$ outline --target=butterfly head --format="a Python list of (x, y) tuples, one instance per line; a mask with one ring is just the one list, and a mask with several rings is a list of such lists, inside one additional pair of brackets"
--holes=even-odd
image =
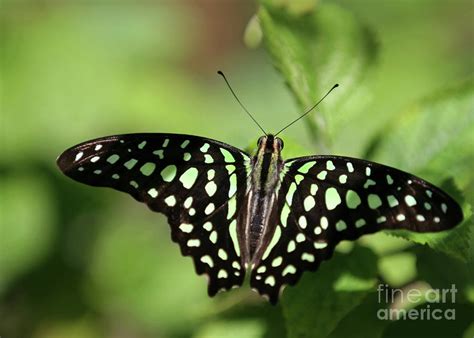
[(282, 139), (271, 134), (270, 134), (259, 137), (257, 145), (259, 150), (258, 152), (263, 154), (268, 153), (280, 153), (284, 146), (283, 140)]

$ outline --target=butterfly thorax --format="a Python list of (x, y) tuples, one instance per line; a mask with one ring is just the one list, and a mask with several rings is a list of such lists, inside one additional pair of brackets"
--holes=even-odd
[(245, 254), (243, 258), (245, 263), (256, 262), (262, 255), (261, 249), (263, 249), (271, 238), (275, 225), (271, 223), (272, 216), (276, 215), (275, 202), (280, 181), (279, 176), (283, 166), (283, 161), (281, 158), (282, 143), (280, 139), (270, 135), (260, 138), (256, 155), (252, 159), (251, 185), (244, 204), (247, 211), (240, 224), (243, 229), (244, 237), (241, 242), (242, 250)]

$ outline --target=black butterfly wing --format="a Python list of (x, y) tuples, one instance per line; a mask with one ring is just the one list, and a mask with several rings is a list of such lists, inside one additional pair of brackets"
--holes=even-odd
[(251, 286), (257, 289), (260, 293), (268, 296), (274, 304), (277, 300), (282, 286), (295, 284), (305, 270), (316, 270), (322, 261), (331, 257), (335, 246), (342, 240), (354, 240), (363, 235), (386, 229), (405, 229), (417, 232), (433, 232), (449, 229), (460, 223), (463, 217), (461, 208), (449, 195), (431, 184), (417, 177), (390, 167), (358, 159), (333, 156), (314, 156), (287, 160), (285, 164), (278, 195), (278, 219), (272, 220), (277, 225), (274, 237), (267, 251), (253, 269), (251, 277)]
[(247, 181), (249, 161), (249, 156), (235, 147), (213, 140), (195, 136), (172, 134), (128, 134), (101, 138), (82, 143), (67, 150), (58, 158), (57, 163), (64, 174), (79, 182), (94, 186), (108, 187), (128, 193), (139, 201), (147, 204), (151, 210), (165, 214), (171, 227), (172, 240), (179, 244), (183, 255), (192, 257), (198, 274), (207, 274), (209, 278), (208, 292), (211, 297), (221, 290), (226, 290), (242, 284), (245, 273), (241, 260), (236, 231), (237, 215), (241, 207)]

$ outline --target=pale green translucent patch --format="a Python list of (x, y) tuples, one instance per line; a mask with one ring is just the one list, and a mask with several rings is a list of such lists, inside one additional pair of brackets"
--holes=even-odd
[(206, 207), (204, 211), (206, 215), (210, 215), (213, 211), (214, 213), (215, 207), (214, 203), (209, 203)]
[(329, 159), (326, 163), (326, 169), (330, 171), (335, 170), (335, 168), (334, 163), (330, 160)]
[(169, 143), (169, 139), (167, 139), (169, 138), (165, 139), (162, 146), (163, 148), (167, 147)]
[(277, 225), (274, 231), (274, 233), (270, 242), (266, 249), (262, 258), (264, 260), (266, 259), (275, 245), (277, 244), (281, 237), (281, 227)]
[(296, 237), (296, 241), (299, 243), (304, 242), (306, 240), (306, 236), (302, 233), (298, 233)]
[(273, 259), (272, 264), (271, 262), (272, 267), (276, 267), (280, 266), (283, 260), (281, 256), (278, 256), (280, 257), (275, 257), (277, 258)]
[(286, 200), (289, 206), (293, 205), (292, 204), (293, 196), (297, 188), (297, 187), (296, 183), (292, 182), (290, 186), (287, 193), (286, 198)]
[(347, 162), (347, 168), (350, 173), (354, 172), (354, 168), (352, 163), (351, 162)]
[(237, 222), (235, 219), (230, 223), (229, 227), (229, 231), (231, 238), (235, 251), (237, 254), (237, 256), (240, 256), (240, 248), (237, 235)]
[(316, 164), (316, 161), (310, 161), (301, 166), (298, 170), (299, 172), (303, 174), (307, 174), (312, 167)]
[(92, 157), (90, 161), (93, 163), (97, 162), (100, 158), (99, 156), (95, 156), (93, 157)]
[(93, 173), (98, 175), (99, 174), (103, 173), (102, 172), (102, 170), (96, 169), (98, 170), (94, 170)]
[(432, 207), (430, 203), (426, 202), (425, 201), (424, 206), (426, 210), (431, 210)]
[(151, 162), (146, 162), (140, 169), (141, 173), (146, 176), (150, 176), (154, 171), (156, 167), (156, 165), (155, 164)]
[(320, 225), (322, 229), (326, 230), (328, 227), (329, 223), (327, 218), (328, 217), (322, 216), (320, 220)]
[(322, 228), (318, 226), (314, 228), (314, 231), (315, 235), (320, 235), (322, 232)]
[(392, 177), (388, 174), (386, 175), (387, 183), (390, 185), (394, 183), (392, 182), (394, 182)]
[(142, 141), (138, 146), (139, 149), (143, 149), (147, 143), (146, 141)]
[(307, 196), (304, 200), (304, 208), (306, 212), (310, 211), (315, 205), (316, 204), (315, 200), (313, 196)]
[(235, 213), (236, 211), (236, 198), (235, 196), (230, 199), (229, 198), (228, 204), (228, 208), (227, 219), (231, 219)]
[(189, 196), (190, 197), (187, 197), (183, 204), (183, 205), (185, 208), (189, 208), (192, 204), (193, 200), (193, 197)]
[(301, 259), (302, 260), (304, 260), (310, 262), (314, 262), (315, 260), (315, 259), (314, 255), (305, 252), (305, 253), (302, 254)]
[(121, 177), (117, 174), (113, 174), (112, 177), (114, 179), (118, 179)]
[(295, 241), (291, 240), (290, 240), (287, 247), (287, 252), (289, 253), (293, 252), (296, 248), (296, 245)]
[(203, 224), (203, 228), (208, 231), (211, 231), (213, 226), (212, 227), (212, 223), (209, 221), (208, 221)]
[(212, 259), (209, 255), (205, 255), (200, 258), (201, 262), (202, 262), (208, 265), (212, 268), (214, 265), (214, 263)]
[(223, 279), (228, 277), (228, 274), (226, 270), (222, 269), (220, 269), (217, 276), (218, 278), (222, 278)]
[(261, 274), (265, 272), (266, 270), (266, 266), (261, 266), (255, 271), (260, 274)]
[(213, 169), (211, 169), (207, 171), (207, 176), (208, 180), (210, 180), (214, 179), (215, 175), (215, 170)]
[(422, 222), (426, 220), (424, 216), (422, 215), (417, 215), (416, 217), (417, 221)]
[(78, 170), (79, 171), (81, 172), (84, 171), (84, 167), (79, 167)]
[(193, 225), (188, 223), (182, 223), (179, 227), (181, 231), (187, 233), (191, 233), (193, 229)]
[(326, 242), (314, 242), (314, 245), (315, 249), (323, 249), (327, 247), (328, 245), (328, 243)]
[(230, 185), (228, 194), (229, 198), (235, 195), (235, 194), (237, 190), (237, 176), (235, 173), (230, 176), (229, 181)]
[(361, 200), (358, 194), (353, 190), (348, 190), (346, 194), (346, 204), (349, 209), (355, 209), (361, 204)]
[(190, 247), (199, 247), (201, 243), (199, 239), (189, 239), (187, 242), (187, 246)]
[(216, 230), (214, 230), (214, 232), (213, 230), (209, 236), (210, 241), (214, 244), (217, 242), (218, 235)]
[(240, 264), (236, 261), (233, 261), (232, 263), (232, 267), (236, 268), (234, 269), (239, 269), (241, 268)]
[(338, 192), (334, 187), (331, 187), (326, 190), (325, 197), (325, 203), (328, 210), (332, 210), (336, 208), (341, 202), (341, 200), (340, 196)]
[(287, 226), (287, 222), (288, 216), (291, 210), (290, 210), (289, 206), (285, 203), (282, 209), (281, 214), (280, 220), (283, 227), (285, 227)]
[(441, 206), (442, 212), (446, 214), (447, 210), (447, 205), (444, 203), (442, 203)]
[(398, 205), (399, 205), (399, 203), (397, 199), (393, 195), (389, 195), (388, 197), (387, 195), (387, 200), (390, 207), (394, 207)]
[(385, 216), (381, 216), (377, 218), (376, 221), (376, 222), (380, 224), (381, 223), (385, 222), (387, 219)]
[(270, 275), (271, 276), (269, 276), (265, 279), (264, 283), (269, 285), (271, 286), (275, 286), (276, 282), (275, 278), (274, 277)]
[(369, 179), (365, 182), (364, 187), (366, 189), (368, 189), (370, 186), (375, 185), (376, 185), (376, 182), (371, 179)]
[(407, 205), (411, 207), (417, 204), (416, 199), (411, 195), (406, 195), (405, 197), (405, 201)]
[(355, 225), (357, 228), (364, 227), (362, 226), (366, 225), (366, 221), (365, 220), (361, 218), (362, 219), (358, 219), (355, 223)]
[(220, 151), (224, 157), (224, 161), (227, 163), (231, 163), (235, 162), (235, 158), (234, 157), (228, 150), (224, 148), (220, 148)]
[(296, 266), (294, 266), (290, 264), (286, 266), (282, 273), (282, 276), (284, 276), (288, 274), (295, 274), (297, 271), (295, 267)]
[(299, 175), (299, 174), (295, 176), (295, 181), (298, 186), (304, 178), (304, 176), (303, 175)]
[(111, 164), (115, 164), (120, 158), (120, 156), (116, 154), (112, 154), (112, 155), (108, 157), (106, 161)]
[(324, 170), (320, 172), (317, 176), (317, 178), (321, 180), (325, 180), (327, 175), (327, 171)]
[(236, 168), (235, 165), (226, 165), (225, 167), (229, 175), (231, 175), (235, 172)]
[(164, 201), (169, 207), (174, 207), (172, 206), (176, 205), (176, 199), (174, 195), (171, 195), (167, 197)]
[(433, 197), (432, 196), (432, 192), (430, 190), (426, 190), (426, 193), (429, 198)]
[(336, 230), (339, 231), (345, 231), (343, 230), (347, 229), (347, 225), (343, 220), (339, 220), (336, 224), (335, 227), (336, 225)]
[(181, 175), (179, 179), (183, 185), (186, 189), (190, 189), (195, 183), (198, 176), (198, 169), (194, 167), (190, 167)]
[(344, 174), (339, 176), (339, 181), (341, 184), (345, 184), (347, 181), (347, 175)]
[(161, 148), (160, 150), (156, 150), (152, 152), (153, 154), (158, 156), (161, 159), (165, 158), (164, 157), (164, 152)]
[(303, 229), (305, 229), (307, 226), (307, 220), (305, 216), (303, 215), (301, 216), (300, 217), (298, 221), (299, 226)]
[(368, 202), (369, 206), (371, 209), (375, 209), (381, 206), (382, 204), (382, 202), (379, 196), (375, 194), (369, 194), (368, 198)]
[(205, 187), (205, 190), (209, 197), (211, 197), (216, 193), (217, 189), (217, 185), (212, 181), (211, 181), (207, 183)]
[(208, 154), (205, 154), (204, 157), (204, 162), (208, 164), (210, 164), (214, 163), (214, 160), (212, 156)]
[(129, 182), (132, 187), (137, 188), (139, 187), (138, 183), (135, 181), (133, 180)]
[(200, 149), (200, 151), (204, 153), (207, 152), (210, 146), (208, 143), (205, 143)]
[(218, 256), (223, 260), (227, 260), (228, 258), (227, 252), (224, 250), (225, 249), (219, 248), (218, 252)]
[(152, 189), (149, 189), (147, 193), (153, 198), (156, 198), (158, 195), (158, 191), (154, 188), (150, 188)]
[(366, 176), (370, 176), (371, 174), (371, 168), (370, 167), (366, 167), (365, 174), (366, 172)]
[(185, 148), (189, 145), (190, 141), (189, 140), (185, 140), (181, 145), (180, 147), (183, 149)]
[(186, 152), (183, 154), (183, 160), (185, 161), (189, 161), (191, 158), (192, 157), (190, 153)]
[(318, 185), (316, 184), (311, 184), (310, 190), (310, 194), (314, 196), (314, 194), (315, 196), (318, 190)]
[(164, 168), (161, 172), (162, 179), (167, 182), (171, 182), (175, 178), (177, 171), (177, 167), (174, 165), (168, 165), (168, 166)]
[(400, 221), (404, 221), (406, 219), (405, 215), (401, 214), (398, 214), (396, 217), (397, 220)]
[(138, 162), (137, 160), (132, 158), (128, 161), (124, 163), (124, 165), (127, 169), (131, 170), (136, 164)]

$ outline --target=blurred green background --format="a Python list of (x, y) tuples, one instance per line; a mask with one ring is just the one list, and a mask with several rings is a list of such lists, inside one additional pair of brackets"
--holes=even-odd
[[(0, 151), (0, 337), (60, 337), (336, 337), (383, 337), (437, 335), (472, 337), (474, 305), (473, 235), (470, 206), (474, 201), (474, 91), (473, 87), (474, 3), (467, 0), (368, 1), (276, 1), (199, 0), (179, 1), (62, 1), (2, 0), (0, 7), (1, 136)], [(322, 153), (334, 153), (376, 160), (419, 175), (449, 190), (463, 205), (467, 221), (457, 229), (445, 234), (418, 236), (400, 233), (395, 237), (383, 233), (364, 237), (355, 244), (342, 242), (334, 259), (324, 263), (318, 273), (306, 273), (300, 285), (285, 290), (281, 304), (273, 308), (246, 287), (208, 299), (205, 278), (196, 276), (190, 259), (181, 257), (177, 246), (172, 244), (166, 219), (125, 195), (108, 190), (82, 186), (61, 175), (54, 160), (66, 148), (94, 137), (131, 132), (171, 132), (208, 136), (245, 149), (256, 142), (260, 131), (242, 112), (215, 71), (224, 70), (241, 99), (269, 132), (278, 130), (338, 81), (341, 85), (311, 117), (284, 132), (286, 157)], [(455, 282), (460, 290), (456, 308), (458, 319), (450, 323), (378, 321), (375, 287), (381, 280), (394, 287), (444, 288)]]

